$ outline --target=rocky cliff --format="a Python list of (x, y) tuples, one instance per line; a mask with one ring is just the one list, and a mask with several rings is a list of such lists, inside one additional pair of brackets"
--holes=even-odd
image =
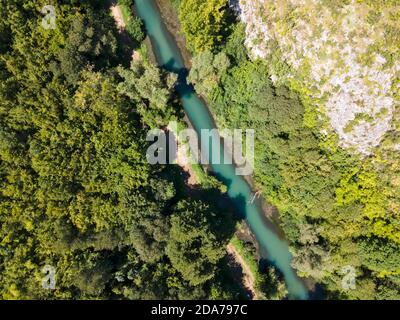
[(295, 0), (240, 0), (235, 8), (246, 27), (246, 44), (253, 58), (267, 59), (271, 61), (271, 78), (275, 82), (288, 84), (300, 91), (315, 119), (313, 125), (321, 125), (321, 133), (336, 135), (341, 146), (364, 155), (369, 155), (385, 141), (385, 146), (393, 150), (400, 150), (399, 82), (400, 30), (400, 8), (395, 1)]

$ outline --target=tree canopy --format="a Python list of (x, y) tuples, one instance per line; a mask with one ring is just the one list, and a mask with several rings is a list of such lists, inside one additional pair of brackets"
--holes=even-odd
[[(211, 288), (217, 288), (221, 296), (240, 294), (240, 287), (232, 288), (224, 271), (217, 267), (224, 255), (223, 248), (229, 237), (211, 227), (218, 219), (212, 206), (200, 189), (198, 199), (190, 200), (182, 186), (182, 172), (175, 166), (150, 165), (146, 159), (146, 134), (150, 128), (167, 126), (169, 120), (178, 119), (179, 112), (174, 93), (176, 77), (157, 68), (144, 55), (128, 69), (118, 65), (122, 58), (121, 44), (107, 6), (101, 1), (63, 2), (57, 5), (57, 28), (47, 30), (41, 27), (41, 8), (46, 2), (20, 0), (0, 5), (0, 33), (1, 39), (0, 60), (0, 296), (4, 299), (35, 299), (39, 298), (82, 299), (96, 298), (163, 299), (208, 298), (212, 296)], [(200, 246), (193, 253), (197, 259), (192, 275), (170, 249), (181, 244), (181, 225), (191, 231), (187, 245)], [(55, 267), (57, 277), (55, 290), (48, 290), (42, 286), (44, 265)], [(176, 252), (188, 254), (183, 247)]]

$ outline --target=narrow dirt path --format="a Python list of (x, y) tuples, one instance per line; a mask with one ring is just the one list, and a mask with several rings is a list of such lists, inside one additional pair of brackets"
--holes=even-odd
[(117, 5), (113, 5), (110, 9), (113, 16), (116, 22), (117, 27), (119, 31), (119, 32), (123, 32), (125, 29), (126, 25), (124, 20), (123, 19), (121, 10), (119, 6)]
[(199, 183), (198, 179), (190, 163), (189, 154), (187, 145), (179, 143), (178, 144), (178, 148), (176, 156), (176, 162), (189, 176), (187, 183), (190, 186), (198, 185)]

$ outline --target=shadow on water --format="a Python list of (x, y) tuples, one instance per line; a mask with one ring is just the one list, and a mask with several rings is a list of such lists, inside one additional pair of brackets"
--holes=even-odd
[[(297, 299), (307, 299), (309, 296), (304, 284), (298, 277), (291, 266), (292, 257), (286, 240), (281, 237), (277, 229), (265, 216), (261, 207), (261, 201), (252, 202), (253, 194), (252, 189), (245, 178), (236, 174), (234, 165), (228, 164), (223, 164), (226, 152), (222, 147), (220, 151), (221, 159), (220, 164), (211, 164), (211, 168), (215, 176), (227, 186), (227, 194), (235, 206), (235, 210), (242, 218), (246, 220), (258, 242), (262, 257), (278, 268), (283, 275), (288, 289), (290, 298)], [(182, 56), (174, 39), (163, 24), (159, 13), (153, 0), (135, 0), (136, 12), (144, 22), (147, 33), (150, 37), (158, 64), (166, 70), (178, 74), (176, 89), (184, 109), (192, 125), (198, 134), (204, 129), (212, 129), (216, 128), (214, 120), (205, 102), (197, 96), (192, 86), (187, 81), (188, 71), (185, 67)], [(210, 137), (211, 147), (209, 145), (208, 155), (210, 161), (214, 150), (213, 146), (220, 142), (221, 137)]]

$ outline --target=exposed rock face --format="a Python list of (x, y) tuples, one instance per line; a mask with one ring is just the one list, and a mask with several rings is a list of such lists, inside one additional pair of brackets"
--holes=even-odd
[(331, 128), (338, 134), (341, 146), (353, 148), (358, 152), (366, 155), (371, 153), (372, 148), (379, 145), (386, 132), (393, 130), (393, 119), (396, 106), (399, 106), (399, 58), (400, 52), (399, 31), (400, 6), (395, 6), (393, 0), (384, 5), (371, 1), (360, 3), (356, 1), (335, 1), (335, 5), (323, 0), (240, 0), (238, 11), (241, 19), (246, 25), (246, 45), (254, 58), (266, 59), (272, 54), (279, 53), (281, 59), (290, 67), (287, 72), (278, 71), (272, 77), (273, 81), (293, 80), (306, 88), (315, 103), (315, 107), (321, 115), (328, 116)]

